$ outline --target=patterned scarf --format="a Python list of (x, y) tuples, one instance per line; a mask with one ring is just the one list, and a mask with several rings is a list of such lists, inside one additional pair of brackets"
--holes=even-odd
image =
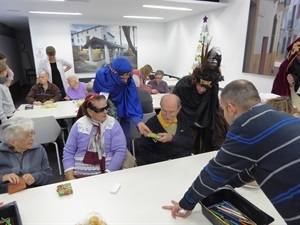
[(85, 155), (83, 161), (83, 163), (89, 164), (93, 165), (100, 164), (101, 173), (105, 171), (105, 162), (106, 164), (105, 157), (105, 151), (104, 132), (106, 127), (108, 123), (108, 119), (107, 119), (102, 123), (100, 123), (96, 121), (91, 118), (88, 118), (88, 119), (92, 125), (93, 124), (96, 128), (93, 132), (89, 141), (88, 147)]

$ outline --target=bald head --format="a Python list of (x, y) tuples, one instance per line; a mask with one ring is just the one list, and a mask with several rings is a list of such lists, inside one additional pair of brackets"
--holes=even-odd
[(160, 103), (161, 107), (161, 114), (164, 120), (168, 123), (172, 123), (177, 116), (178, 113), (181, 107), (181, 105), (179, 97), (173, 94), (168, 94), (163, 96)]
[(40, 84), (44, 84), (48, 82), (49, 78), (49, 74), (45, 71), (41, 71), (43, 72), (40, 72), (38, 79)]
[(162, 97), (160, 104), (161, 106), (162, 107), (167, 104), (170, 105), (170, 104), (175, 105), (179, 110), (181, 106), (181, 102), (178, 96), (174, 94), (170, 94), (172, 93), (165, 95)]
[(240, 108), (243, 111), (247, 111), (253, 106), (261, 102), (261, 100), (258, 92), (255, 86), (251, 82), (246, 80), (241, 79), (239, 80), (235, 80), (230, 83), (227, 85), (225, 87), (222, 91), (221, 96), (221, 102), (233, 103), (236, 107)]
[(41, 71), (39, 75), (40, 76), (45, 76), (49, 77), (49, 74), (45, 71)]

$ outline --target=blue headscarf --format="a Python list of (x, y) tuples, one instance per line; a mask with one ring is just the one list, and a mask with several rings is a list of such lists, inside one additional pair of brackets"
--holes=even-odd
[(110, 66), (103, 67), (97, 71), (94, 83), (93, 88), (96, 93), (104, 92), (108, 92), (110, 94), (109, 97), (117, 107), (118, 117), (123, 118), (131, 118), (138, 117), (142, 120), (143, 114), (141, 104), (138, 95), (137, 89), (133, 79), (131, 75), (126, 83), (121, 80), (120, 76), (124, 74), (132, 71), (132, 67), (129, 61), (126, 58), (118, 57), (113, 60)]

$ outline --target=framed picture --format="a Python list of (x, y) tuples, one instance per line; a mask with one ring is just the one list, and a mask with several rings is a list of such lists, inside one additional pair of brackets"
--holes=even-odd
[(71, 24), (71, 34), (73, 54), (75, 73), (94, 73), (100, 68), (111, 63), (113, 59), (120, 56), (125, 57), (131, 62), (133, 68), (137, 68), (137, 26), (120, 26), (98, 25), (93, 25)]
[(300, 36), (300, 4), (299, 0), (250, 0), (250, 6), (248, 24), (246, 43), (244, 57), (243, 72), (267, 75), (276, 75), (281, 62), (285, 60), (287, 53), (286, 47)]

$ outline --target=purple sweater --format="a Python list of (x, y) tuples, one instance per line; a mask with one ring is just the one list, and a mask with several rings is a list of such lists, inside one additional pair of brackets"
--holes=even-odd
[[(94, 175), (100, 173), (100, 165), (95, 166), (82, 163), (83, 158), (86, 152), (90, 138), (92, 134), (96, 127), (92, 125), (86, 116), (82, 116), (79, 120), (78, 119), (72, 127), (67, 140), (63, 153), (63, 164), (65, 172), (72, 169), (74, 170), (74, 174), (81, 175)], [(126, 141), (125, 136), (119, 122), (112, 117), (107, 116), (108, 124), (104, 132), (104, 140), (106, 159), (106, 169), (110, 171), (115, 171), (120, 169), (125, 159), (127, 151), (126, 145)]]
[(86, 95), (85, 91), (86, 89), (86, 85), (88, 84), (81, 82), (79, 82), (79, 85), (77, 89), (74, 89), (69, 86), (67, 89), (67, 96), (69, 96), (71, 100), (85, 99)]
[(152, 89), (156, 89), (159, 93), (169, 93), (169, 88), (167, 82), (163, 81), (163, 80), (159, 83), (158, 83), (154, 80), (152, 80), (148, 82), (149, 83), (147, 84), (152, 86)]

